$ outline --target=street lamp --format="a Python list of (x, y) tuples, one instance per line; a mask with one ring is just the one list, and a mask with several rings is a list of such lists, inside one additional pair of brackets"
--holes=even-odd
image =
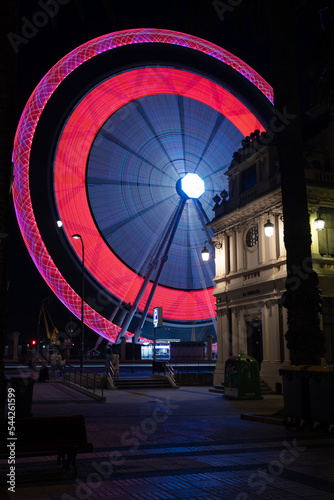
[(204, 249), (201, 251), (202, 259), (204, 262), (210, 261), (209, 260), (210, 253), (206, 246), (207, 241), (206, 240), (204, 244)]
[(202, 251), (201, 250), (202, 261), (206, 262), (209, 261), (210, 257), (210, 251), (207, 249), (206, 244), (207, 243), (211, 246), (217, 249), (221, 249), (222, 248), (222, 244), (219, 242), (215, 242), (211, 240), (210, 241), (206, 240), (204, 243), (204, 247)]
[(274, 224), (269, 220), (269, 216), (267, 220), (267, 221), (264, 225), (265, 236), (268, 237), (272, 237), (274, 233)]
[(81, 301), (81, 342), (80, 363), (80, 371), (82, 372), (83, 368), (84, 346), (84, 292), (84, 276), (85, 272), (84, 259), (84, 245), (82, 237), (80, 234), (74, 234), (73, 233), (72, 238), (76, 239), (80, 239), (82, 248), (82, 280)]
[(315, 223), (315, 227), (317, 231), (323, 230), (325, 226), (325, 221), (318, 213), (318, 216), (314, 223)]

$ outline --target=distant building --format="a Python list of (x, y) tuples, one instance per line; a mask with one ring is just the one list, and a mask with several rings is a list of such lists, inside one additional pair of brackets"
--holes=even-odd
[[(217, 312), (217, 363), (214, 378), (214, 384), (221, 384), (224, 379), (224, 362), (231, 354), (246, 353), (256, 358), (260, 364), (261, 376), (274, 391), (281, 381), (278, 371), (283, 364), (289, 363), (289, 352), (285, 345), (284, 335), (287, 330), (287, 310), (279, 303), (285, 289), (286, 271), (286, 254), (283, 237), (283, 215), (279, 167), (276, 147), (265, 134), (256, 132), (242, 142), (242, 148), (235, 153), (230, 167), (226, 173), (229, 183), (229, 198), (225, 191), (215, 198), (215, 217), (208, 226), (215, 229), (216, 257), (215, 295)], [(329, 113), (319, 112), (311, 117), (304, 131), (304, 146), (305, 172), (312, 239), (311, 251), (314, 270), (318, 273), (323, 300), (322, 326), (326, 337), (326, 349), (325, 358), (328, 363), (334, 363), (334, 141), (334, 123)], [(325, 220), (325, 229), (318, 231), (314, 223), (319, 217)], [(301, 272), (301, 280), (310, 271), (307, 262)], [(272, 236), (266, 236), (265, 231), (271, 229)]]

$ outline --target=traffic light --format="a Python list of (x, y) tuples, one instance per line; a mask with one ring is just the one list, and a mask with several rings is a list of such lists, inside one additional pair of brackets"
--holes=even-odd
[(36, 341), (34, 338), (31, 342), (31, 344), (33, 347), (36, 346)]

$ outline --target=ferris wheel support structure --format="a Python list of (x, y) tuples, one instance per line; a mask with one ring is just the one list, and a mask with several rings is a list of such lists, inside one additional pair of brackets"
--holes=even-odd
[[(160, 257), (166, 245), (166, 248), (164, 254), (161, 258), (161, 263), (150, 294), (146, 304), (145, 309), (140, 322), (141, 328), (146, 318), (148, 309), (150, 305), (162, 271), (164, 263), (168, 260), (168, 253), (181, 217), (187, 198), (185, 196), (181, 197), (177, 208), (174, 214), (171, 222), (154, 259), (151, 264), (149, 270), (133, 304), (129, 312), (116, 341), (117, 344), (119, 341), (126, 333), (137, 309), (140, 301), (145, 291), (154, 271), (157, 266)], [(137, 341), (139, 336), (136, 331), (136, 337), (135, 341)]]

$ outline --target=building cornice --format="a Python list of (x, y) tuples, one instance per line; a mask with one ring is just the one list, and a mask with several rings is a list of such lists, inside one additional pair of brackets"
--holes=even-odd
[(327, 187), (321, 186), (307, 185), (307, 191), (308, 203), (311, 212), (315, 211), (321, 203), (322, 204), (333, 206), (334, 204), (334, 189), (330, 189)]
[[(226, 176), (229, 177), (236, 175), (245, 170), (250, 166), (256, 162), (256, 161), (261, 159), (268, 155), (269, 155), (270, 149), (274, 146), (267, 146), (261, 145), (257, 151), (253, 146), (252, 148), (254, 152), (242, 161), (237, 161), (233, 160), (229, 168), (225, 173)], [(244, 151), (242, 148), (239, 151), (241, 156)]]
[(281, 188), (279, 187), (278, 189), (256, 199), (246, 205), (237, 208), (232, 212), (222, 215), (218, 218), (208, 223), (208, 227), (214, 228), (216, 238), (223, 233), (228, 231), (240, 229), (241, 227), (249, 225), (255, 219), (261, 216), (266, 215), (270, 212), (275, 212), (282, 213), (282, 201)]

